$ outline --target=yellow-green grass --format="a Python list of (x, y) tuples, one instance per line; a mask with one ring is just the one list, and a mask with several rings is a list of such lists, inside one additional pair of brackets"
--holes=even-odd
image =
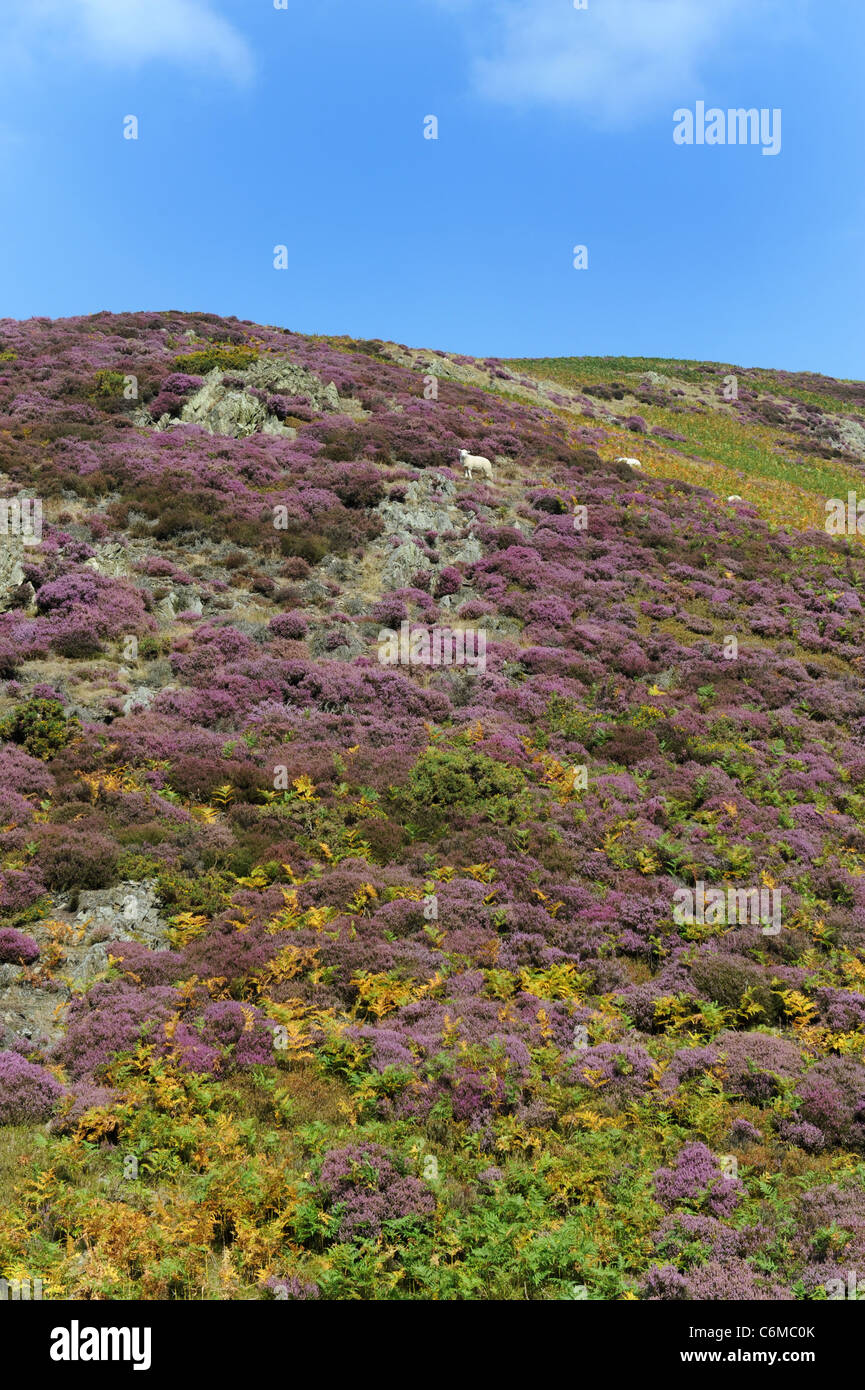
[[(601, 448), (603, 456), (615, 457), (619, 452), (638, 453), (648, 475), (676, 479), (711, 489), (721, 497), (736, 493), (752, 505), (771, 526), (804, 530), (825, 528), (827, 499), (847, 497), (848, 492), (862, 489), (862, 471), (838, 459), (788, 457), (778, 443), (781, 427), (741, 421), (721, 400), (681, 411), (641, 402), (636, 408), (650, 427), (658, 426), (685, 436), (685, 441), (675, 448), (656, 436), (638, 436), (605, 423), (612, 436), (609, 446)], [(584, 358), (515, 360), (509, 365), (523, 372), (576, 390), (586, 383), (640, 375), (649, 369), (665, 370), (685, 382), (703, 380), (699, 365), (659, 359)], [(624, 416), (631, 412), (621, 402), (609, 404)], [(777, 388), (789, 396), (787, 386)]]

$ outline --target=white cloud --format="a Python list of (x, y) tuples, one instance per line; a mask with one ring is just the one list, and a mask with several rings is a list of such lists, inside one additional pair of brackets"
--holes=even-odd
[(136, 65), (150, 61), (167, 62), (219, 70), (241, 83), (250, 79), (254, 65), (250, 47), (240, 32), (216, 11), (209, 0), (18, 0), (17, 46), (31, 55), (45, 41), (55, 48), (68, 39), (78, 54), (109, 64)]
[(752, 31), (772, 21), (775, 38), (781, 21), (786, 28), (808, 0), (787, 0), (785, 17), (779, 0), (588, 0), (588, 9), (575, 11), (571, 0), (437, 0), (465, 27), (472, 55), (472, 82), (482, 96), (510, 104), (542, 104), (581, 109), (603, 125), (622, 125), (660, 101), (689, 95), (700, 81), (702, 72), (710, 56), (728, 44), (734, 51)]

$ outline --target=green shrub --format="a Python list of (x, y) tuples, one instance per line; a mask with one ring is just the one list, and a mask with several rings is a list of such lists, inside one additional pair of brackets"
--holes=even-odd
[(550, 700), (545, 712), (544, 721), (551, 732), (560, 734), (566, 739), (584, 744), (588, 749), (597, 744), (602, 737), (603, 732), (599, 727), (605, 716), (581, 707), (575, 701), (564, 696), (554, 695)]
[(92, 395), (96, 397), (106, 397), (110, 398), (122, 397), (125, 385), (125, 377), (123, 373), (107, 370), (99, 370), (95, 375)]
[(707, 955), (699, 958), (691, 968), (691, 974), (697, 988), (702, 995), (728, 1008), (739, 1010), (746, 993), (750, 990), (750, 999), (760, 1007), (768, 1021), (778, 1021), (783, 1013), (783, 1005), (778, 995), (774, 994), (760, 967), (747, 961), (734, 959), (721, 955)]
[(421, 757), (410, 774), (408, 787), (399, 795), (408, 802), (410, 815), (420, 821), (443, 819), (455, 811), (464, 815), (483, 814), (493, 821), (508, 823), (524, 819), (529, 810), (528, 790), (523, 774), (517, 769), (497, 761), (473, 747), (460, 746), (450, 749), (430, 748)]
[(190, 375), (205, 375), (215, 368), (227, 370), (243, 370), (251, 365), (258, 357), (256, 350), (242, 345), (223, 345), (214, 344), (207, 348), (175, 357), (172, 370)]
[(33, 756), (46, 760), (51, 758), (80, 732), (80, 721), (75, 717), (67, 719), (59, 701), (48, 699), (30, 699), (0, 722), (0, 737), (21, 745)]

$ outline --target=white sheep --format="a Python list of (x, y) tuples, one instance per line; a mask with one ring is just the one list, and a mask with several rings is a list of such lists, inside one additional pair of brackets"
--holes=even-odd
[(737, 494), (733, 494), (727, 498), (728, 503), (738, 502), (744, 500), (741, 496)]
[(491, 463), (486, 457), (473, 455), (464, 449), (460, 449), (460, 461), (464, 469), (465, 477), (472, 480), (472, 470), (476, 470), (491, 481), (493, 477), (493, 468)]
[(634, 458), (619, 457), (615, 459), (615, 463), (622, 463), (626, 464), (633, 469), (638, 469), (643, 467), (640, 461)]

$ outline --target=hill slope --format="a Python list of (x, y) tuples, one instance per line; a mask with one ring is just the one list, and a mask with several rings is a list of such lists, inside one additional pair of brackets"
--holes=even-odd
[[(815, 1298), (865, 1256), (865, 832), (865, 698), (861, 678), (865, 557), (858, 538), (825, 534), (825, 500), (856, 490), (865, 457), (865, 386), (802, 375), (653, 360), (478, 361), (376, 342), (316, 338), (202, 314), (141, 314), (0, 323), (0, 465), (5, 498), (42, 503), (39, 544), (15, 533), (15, 508), (0, 548), (0, 797), (6, 852), (0, 890), (0, 1194), (14, 1214), (0, 1232), (0, 1274), (43, 1278), (48, 1296), (130, 1298), (570, 1298)], [(462, 632), (471, 660), (425, 667), (420, 660), (432, 629)], [(460, 447), (495, 460), (491, 484), (460, 476)], [(613, 460), (637, 454), (641, 473)]]

